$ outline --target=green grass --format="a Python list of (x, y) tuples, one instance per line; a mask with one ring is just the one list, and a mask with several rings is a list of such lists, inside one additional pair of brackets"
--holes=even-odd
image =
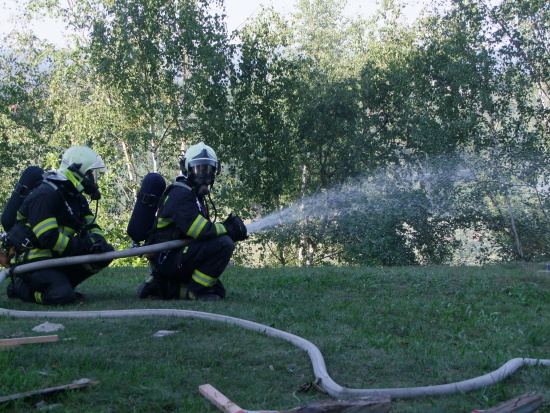
[[(82, 304), (53, 309), (6, 299), (4, 291), (0, 297), (0, 307), (18, 310), (44, 310), (75, 311), (150, 308), (182, 309), (221, 314), (261, 323), (305, 338), (317, 346), (323, 354), (329, 375), (338, 385), (362, 389), (413, 387), (450, 383), (487, 374), (514, 357), (550, 359), (550, 275), (537, 271), (545, 268), (542, 264), (510, 264), (481, 267), (342, 268), (338, 267), (265, 269), (228, 268), (222, 277), (228, 291), (228, 299), (213, 303), (181, 301), (136, 300), (133, 293), (147, 275), (147, 268), (111, 268), (83, 283), (79, 289), (87, 295)], [(59, 334), (60, 342), (23, 345), (0, 352), (0, 396), (66, 384), (82, 378), (101, 381), (99, 386), (57, 394), (43, 399), (49, 404), (60, 404), (54, 412), (220, 412), (198, 392), (198, 386), (209, 383), (244, 410), (287, 410), (331, 397), (314, 390), (300, 394), (300, 386), (314, 379), (310, 360), (306, 353), (286, 341), (221, 323), (181, 317), (154, 317), (89, 319), (19, 318), (0, 316), (0, 338), (42, 335), (31, 330), (45, 321), (64, 324), (65, 329), (51, 334)], [(470, 412), (475, 409), (485, 409), (530, 392), (538, 392), (550, 401), (550, 367), (523, 367), (504, 382), (467, 394), (392, 401), (393, 412)], [(0, 405), (0, 411), (20, 412), (32, 410), (41, 397)], [(157, 330), (173, 330), (179, 333), (160, 338), (152, 337)], [(548, 402), (538, 411), (550, 412)]]

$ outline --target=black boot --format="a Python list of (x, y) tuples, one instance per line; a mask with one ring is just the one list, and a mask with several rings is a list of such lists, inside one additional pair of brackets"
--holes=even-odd
[(190, 300), (205, 301), (217, 301), (222, 299), (225, 295), (225, 290), (222, 285), (221, 287), (223, 289), (223, 297), (217, 293), (222, 293), (221, 291), (216, 291), (216, 287), (206, 287), (202, 285), (191, 279), (188, 284), (187, 289), (184, 299)]
[(23, 281), (21, 278), (17, 277), (7, 286), (7, 291), (6, 291), (8, 299), (9, 298), (21, 298), (20, 294), (21, 286), (23, 285)]
[(222, 297), (216, 294), (214, 294), (213, 290), (212, 292), (208, 291), (202, 292), (196, 292), (188, 291), (186, 295), (186, 299), (190, 300), (205, 301), (218, 301), (222, 299)]
[(143, 299), (149, 297), (160, 297), (159, 290), (159, 286), (157, 280), (152, 274), (137, 290), (137, 298)]

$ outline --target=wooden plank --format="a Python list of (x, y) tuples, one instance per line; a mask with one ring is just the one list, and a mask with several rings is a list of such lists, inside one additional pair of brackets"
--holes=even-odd
[(25, 337), (6, 339), (0, 339), (0, 348), (9, 347), (25, 344), (41, 343), (48, 342), (57, 342), (59, 339), (57, 335), (52, 335), (48, 336)]
[(16, 400), (38, 395), (47, 395), (59, 392), (76, 389), (89, 386), (98, 385), (100, 382), (87, 379), (82, 379), (70, 384), (54, 387), (21, 393), (3, 397), (0, 397), (0, 403), (3, 403)]
[(225, 413), (245, 413), (243, 409), (242, 409), (209, 384), (205, 384), (200, 386), (199, 387), (199, 392), (217, 407)]

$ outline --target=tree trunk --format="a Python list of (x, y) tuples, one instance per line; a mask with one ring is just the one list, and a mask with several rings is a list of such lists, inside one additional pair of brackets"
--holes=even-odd
[(518, 254), (521, 259), (525, 261), (525, 257), (523, 251), (521, 243), (515, 222), (513, 211), (511, 203), (509, 196), (508, 191), (506, 191), (505, 196), (508, 209), (511, 223), (511, 226)]

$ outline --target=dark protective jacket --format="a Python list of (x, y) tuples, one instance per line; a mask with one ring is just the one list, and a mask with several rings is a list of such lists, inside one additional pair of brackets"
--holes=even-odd
[(82, 244), (76, 237), (89, 236), (93, 234), (104, 238), (102, 230), (94, 221), (94, 217), (89, 207), (86, 198), (81, 194), (66, 190), (65, 185), (72, 185), (68, 182), (47, 179), (27, 197), (17, 212), (17, 220), (15, 226), (25, 226), (32, 231), (35, 237), (32, 243), (32, 247), (21, 252), (15, 256), (12, 262), (17, 264), (39, 260), (82, 254), (87, 252), (78, 250)]
[(181, 180), (178, 180), (168, 187), (165, 193), (163, 202), (157, 214), (156, 232), (172, 234), (168, 238), (174, 239), (183, 238), (191, 238), (203, 241), (228, 233), (225, 227), (222, 223), (214, 223), (209, 219), (209, 215), (204, 203), (204, 199), (199, 199), (188, 185)]
[[(148, 243), (157, 243), (175, 239), (187, 238), (197, 240), (183, 247), (161, 252), (150, 257), (161, 293), (161, 297), (165, 299), (198, 297), (202, 295), (213, 294), (223, 298), (226, 291), (218, 279), (227, 266), (234, 250), (234, 243), (227, 233), (227, 229), (223, 223), (215, 223), (211, 221), (203, 197), (198, 197), (184, 179), (180, 178), (166, 189), (157, 216), (157, 224)], [(183, 292), (181, 285), (185, 285)]]

